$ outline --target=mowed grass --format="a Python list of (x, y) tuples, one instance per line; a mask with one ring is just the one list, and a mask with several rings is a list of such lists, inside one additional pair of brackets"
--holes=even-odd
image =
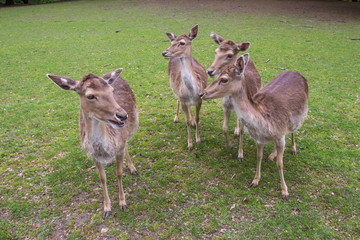
[[(202, 8), (182, 8), (171, 4), (165, 8), (159, 4), (149, 4), (145, 1), (80, 1), (35, 6), (0, 9), (0, 139), (0, 239), (47, 239), (51, 238), (86, 239), (139, 239), (220, 238), (249, 239), (294, 238), (355, 239), (360, 238), (359, 212), (360, 194), (360, 134), (359, 41), (349, 40), (360, 36), (359, 22), (328, 22), (268, 14), (260, 15)], [(199, 24), (199, 33), (193, 44), (193, 56), (207, 69), (212, 62), (216, 46), (209, 37), (212, 30), (226, 39), (251, 42), (250, 57), (255, 63), (262, 77), (264, 87), (273, 77), (284, 71), (299, 71), (309, 82), (309, 115), (303, 126), (296, 135), (298, 155), (290, 156), (290, 139), (287, 137), (284, 170), (290, 196), (290, 202), (282, 202), (279, 175), (275, 162), (263, 163), (261, 184), (255, 189), (249, 189), (256, 167), (256, 146), (247, 134), (244, 141), (244, 163), (237, 160), (237, 147), (227, 149), (222, 134), (222, 112), (221, 99), (203, 103), (200, 118), (200, 131), (202, 143), (191, 152), (187, 150), (186, 129), (182, 112), (179, 124), (173, 125), (176, 100), (170, 88), (167, 73), (167, 62), (160, 54), (171, 45), (164, 32), (171, 32), (177, 35), (187, 33), (195, 24)], [(44, 76), (49, 73), (79, 80), (89, 73), (101, 75), (120, 67), (124, 69), (121, 76), (128, 81), (136, 96), (141, 126), (129, 144), (130, 153), (140, 175), (132, 176), (126, 167), (123, 181), (128, 207), (124, 213), (118, 210), (118, 192), (114, 166), (107, 168), (108, 185), (114, 215), (103, 221), (103, 194), (94, 164), (80, 147), (78, 124), (79, 101), (76, 93), (63, 91)], [(273, 147), (270, 143), (265, 148), (264, 156), (269, 155)], [(233, 113), (229, 130), (235, 129), (235, 117)]]

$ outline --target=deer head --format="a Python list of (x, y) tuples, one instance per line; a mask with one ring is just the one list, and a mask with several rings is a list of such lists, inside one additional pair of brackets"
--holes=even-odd
[(217, 79), (212, 82), (204, 91), (200, 96), (203, 100), (207, 100), (229, 96), (234, 94), (238, 94), (243, 86), (244, 72), (249, 60), (249, 54), (244, 54), (246, 55), (241, 56), (236, 60), (235, 64), (230, 66), (221, 73)]
[(214, 33), (211, 33), (210, 37), (212, 38), (215, 43), (220, 46), (215, 50), (215, 57), (214, 61), (207, 71), (208, 75), (211, 77), (216, 77), (228, 66), (232, 64), (236, 61), (238, 53), (247, 51), (250, 47), (250, 43), (249, 42), (245, 42), (238, 44), (237, 44), (232, 41), (226, 41), (220, 36)]
[(183, 35), (177, 36), (172, 33), (166, 33), (166, 34), (169, 38), (171, 41), (171, 46), (165, 51), (162, 54), (164, 58), (180, 58), (187, 57), (191, 56), (191, 44), (193, 40), (197, 37), (198, 29), (198, 25), (195, 25), (190, 31), (189, 35)]
[[(122, 70), (123, 69), (118, 69), (107, 74), (103, 78), (90, 74), (86, 76), (80, 81), (76, 81), (72, 79), (48, 74), (46, 75), (58, 86), (64, 90), (72, 90), (78, 93), (80, 97), (81, 109), (85, 116), (111, 126), (115, 129), (119, 129), (125, 125), (124, 121), (127, 119), (127, 114), (125, 110), (119, 106), (114, 97), (113, 88), (110, 84), (118, 77)], [(105, 77), (108, 81), (104, 80)]]

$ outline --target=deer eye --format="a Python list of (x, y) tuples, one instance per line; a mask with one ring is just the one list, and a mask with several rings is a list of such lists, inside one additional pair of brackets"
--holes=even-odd
[(86, 99), (92, 100), (97, 98), (93, 95), (91, 94), (86, 96), (88, 98)]
[(220, 81), (220, 83), (227, 83), (228, 81), (229, 80), (225, 78), (221, 78)]
[(185, 42), (180, 42), (180, 45), (185, 45)]
[(229, 54), (228, 53), (227, 58), (232, 58), (233, 56), (233, 54)]

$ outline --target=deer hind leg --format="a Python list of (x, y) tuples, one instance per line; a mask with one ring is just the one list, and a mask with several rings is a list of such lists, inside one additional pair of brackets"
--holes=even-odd
[(97, 163), (96, 161), (96, 166), (98, 171), (100, 180), (102, 185), (104, 197), (104, 208), (103, 219), (105, 219), (109, 216), (111, 215), (111, 202), (108, 193), (106, 182), (106, 174), (104, 168), (104, 167), (101, 163)]
[(177, 100), (177, 105), (176, 114), (174, 119), (174, 123), (178, 123), (179, 119), (179, 110), (180, 102), (181, 101)]
[(130, 170), (131, 174), (138, 175), (138, 173), (135, 167), (132, 162), (131, 158), (128, 151), (128, 146), (126, 143), (125, 152), (128, 166)]
[(235, 138), (239, 137), (241, 133), (240, 130), (241, 132), (241, 127), (243, 128), (242, 124), (240, 124), (240, 120), (237, 116), (236, 119), (236, 127), (234, 131), (234, 138)]
[(116, 167), (116, 174), (118, 179), (119, 197), (119, 203), (120, 211), (125, 211), (126, 209), (126, 204), (125, 195), (123, 189), (122, 178), (123, 172), (123, 168), (124, 150), (126, 149), (123, 149), (123, 151), (121, 151), (117, 154), (116, 159), (117, 166)]
[(243, 161), (243, 139), (244, 125), (242, 124), (240, 124), (240, 128), (238, 129), (240, 129), (239, 134), (240, 137), (239, 142), (238, 159), (239, 161)]
[(295, 136), (293, 132), (291, 135), (291, 141), (292, 139), (291, 146), (291, 153), (292, 155), (296, 155), (297, 152), (296, 151)]
[(188, 138), (188, 149), (191, 151), (193, 148), (191, 136), (190, 126), (189, 115), (188, 109), (189, 107), (187, 105), (183, 104), (181, 104), (183, 110), (185, 115), (185, 120), (187, 128)]
[(277, 155), (277, 149), (276, 145), (275, 145), (273, 150), (271, 154), (269, 156), (265, 161), (268, 162), (272, 162)]
[(276, 142), (277, 154), (278, 152), (277, 159), (277, 166), (279, 171), (281, 184), (282, 194), (283, 200), (288, 201), (289, 199), (289, 195), (285, 181), (284, 177), (283, 168), (283, 157), (285, 146), (285, 135), (284, 137)]
[(196, 105), (196, 142), (197, 144), (201, 144), (201, 141), (199, 131), (199, 116), (202, 103), (201, 101), (200, 103)]
[(191, 120), (191, 125), (195, 130), (196, 128), (196, 121), (194, 117), (193, 118), (193, 113), (191, 107), (191, 106), (188, 107), (189, 109)]
[(222, 127), (224, 138), (225, 136), (226, 146), (227, 147), (231, 147), (231, 144), (228, 137), (228, 123), (230, 116), (230, 110), (224, 107), (224, 113), (223, 128)]
[(261, 178), (261, 163), (263, 155), (264, 144), (256, 144), (257, 148), (257, 166), (254, 180), (252, 182), (249, 187), (252, 188), (253, 188), (257, 187)]

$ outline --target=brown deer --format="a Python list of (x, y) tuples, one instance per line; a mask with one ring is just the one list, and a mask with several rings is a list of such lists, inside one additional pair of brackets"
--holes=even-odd
[[(225, 40), (220, 36), (212, 32), (210, 36), (215, 43), (220, 46), (215, 50), (215, 58), (212, 64), (207, 71), (210, 77), (215, 78), (227, 67), (234, 64), (237, 58), (239, 52), (243, 52), (247, 51), (250, 47), (250, 43), (246, 42), (238, 44), (230, 40)], [(249, 84), (249, 92), (252, 97), (261, 87), (262, 85), (261, 77), (254, 64), (250, 59), (248, 65), (244, 73)], [(228, 122), (231, 114), (234, 110), (234, 107), (232, 103), (231, 96), (225, 96), (222, 100), (224, 115), (223, 128), (223, 132), (226, 142), (226, 146), (230, 148), (230, 142), (228, 136)], [(240, 119), (237, 116), (236, 123), (236, 127), (234, 133), (234, 137), (240, 137), (239, 141), (239, 145), (238, 156), (239, 161), (243, 161), (243, 124), (239, 124)]]
[[(170, 80), (170, 85), (174, 93), (177, 97), (178, 106), (177, 107), (177, 113), (173, 122), (178, 122), (179, 105), (181, 105), (185, 115), (188, 137), (188, 149), (192, 150), (193, 147), (190, 129), (189, 111), (190, 113), (192, 126), (196, 128), (196, 143), (199, 144), (201, 143), (199, 132), (199, 115), (202, 103), (202, 101), (199, 95), (206, 87), (208, 82), (206, 71), (191, 55), (191, 47), (192, 41), (196, 38), (198, 31), (198, 25), (197, 25), (191, 29), (189, 35), (184, 35), (176, 36), (171, 33), (165, 33), (171, 41), (171, 46), (165, 51), (162, 54), (164, 58), (169, 59), (168, 68), (168, 73)], [(194, 119), (191, 108), (191, 106), (196, 106), (196, 114)]]
[(80, 98), (80, 114), (79, 123), (81, 140), (82, 146), (88, 156), (93, 159), (96, 165), (102, 185), (104, 196), (104, 210), (103, 219), (107, 218), (111, 213), (111, 202), (108, 194), (106, 182), (106, 174), (104, 169), (104, 165), (109, 164), (116, 160), (116, 172), (118, 180), (119, 194), (119, 204), (121, 212), (126, 209), (126, 202), (122, 184), (123, 164), (124, 155), (126, 156), (128, 165), (132, 174), (137, 174), (137, 171), (132, 162), (129, 155), (127, 143), (136, 132), (138, 125), (138, 114), (136, 106), (136, 102), (134, 94), (126, 81), (118, 75), (122, 72), (122, 68), (106, 74), (102, 77), (98, 77), (92, 74), (86, 76), (80, 81), (75, 81), (69, 78), (52, 75), (47, 75), (56, 85), (65, 90), (72, 90), (79, 94)]
[(237, 114), (240, 118), (242, 122), (247, 128), (250, 135), (256, 142), (257, 150), (257, 165), (255, 177), (249, 188), (257, 187), (259, 183), (262, 157), (264, 145), (269, 142), (275, 142), (277, 154), (277, 165), (280, 175), (282, 194), (284, 200), (288, 200), (289, 196), (283, 173), (283, 157), (285, 146), (285, 135), (293, 132), (299, 129), (303, 123), (307, 115), (308, 107), (308, 87), (307, 80), (297, 72), (285, 72), (275, 77), (267, 86), (263, 88), (252, 97), (249, 92), (249, 86), (246, 76), (244, 72), (249, 62), (249, 55), (245, 54), (237, 59), (235, 65), (229, 67), (224, 71), (220, 75), (212, 84), (207, 87), (201, 95), (203, 100), (208, 100), (227, 96), (231, 96)]

